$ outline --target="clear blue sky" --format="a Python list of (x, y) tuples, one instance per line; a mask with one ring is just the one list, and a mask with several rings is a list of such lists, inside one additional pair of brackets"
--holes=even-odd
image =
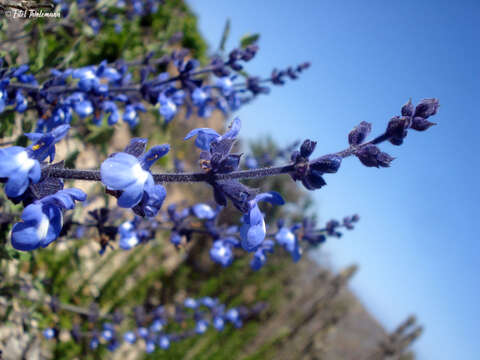
[(402, 147), (384, 146), (396, 159), (390, 169), (363, 168), (355, 159), (345, 160), (338, 174), (325, 177), (329, 185), (315, 193), (320, 217), (324, 220), (357, 212), (362, 216), (358, 228), (340, 240), (333, 240), (322, 250), (330, 255), (334, 264), (339, 267), (355, 262), (360, 265), (360, 271), (353, 281), (353, 287), (367, 306), (390, 330), (411, 313), (416, 313), (427, 329), (415, 347), (420, 359), (478, 359), (480, 281), (479, 280), (480, 238), (478, 234), (479, 208), (479, 162), (475, 150), (480, 134), (480, 127), (477, 113), (480, 102), (479, 72), (480, 60), (480, 1), (413, 0), (391, 1), (326, 0), (322, 1), (216, 1), (197, 0), (189, 2), (200, 18), (200, 28), (212, 46), (216, 48), (227, 16), (233, 21), (229, 47), (233, 47), (241, 36), (249, 32), (261, 32), (260, 53), (248, 68), (254, 74), (269, 74), (273, 67), (284, 67), (309, 59), (313, 66), (301, 79), (282, 88), (275, 88), (271, 95), (263, 97), (239, 112), (244, 125), (242, 132), (244, 137), (270, 134), (281, 144), (308, 137), (318, 141), (316, 156), (345, 148), (347, 133), (362, 120), (372, 122), (374, 135), (382, 132), (389, 118), (399, 113), (400, 107), (411, 97), (415, 103), (422, 98), (438, 97), (442, 106), (434, 120), (440, 124), (424, 133), (410, 132)]

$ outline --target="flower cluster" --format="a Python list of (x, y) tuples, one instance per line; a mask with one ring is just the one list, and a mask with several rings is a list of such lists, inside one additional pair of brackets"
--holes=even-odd
[[(100, 170), (77, 170), (65, 169), (57, 164), (51, 165), (39, 163), (49, 156), (52, 161), (55, 154), (55, 143), (66, 135), (69, 125), (62, 125), (45, 134), (36, 133), (26, 134), (34, 143), (27, 148), (15, 146), (0, 150), (1, 178), (6, 183), (6, 194), (15, 201), (23, 201), (26, 207), (33, 202), (43, 209), (56, 198), (54, 194), (64, 188), (62, 178), (68, 178), (100, 181), (106, 186), (106, 192), (116, 197), (120, 207), (130, 208), (139, 216), (153, 218), (158, 214), (166, 196), (166, 191), (161, 182), (177, 182), (200, 181), (207, 183), (213, 188), (213, 196), (219, 207), (215, 210), (206, 204), (198, 204), (191, 208), (178, 212), (175, 206), (170, 206), (166, 214), (172, 223), (171, 242), (179, 247), (185, 235), (188, 243), (193, 232), (183, 222), (191, 213), (205, 222), (205, 232), (216, 241), (211, 253), (211, 258), (225, 266), (231, 263), (235, 247), (239, 247), (248, 252), (254, 252), (256, 269), (265, 262), (266, 254), (273, 250), (272, 243), (265, 242), (267, 231), (264, 217), (258, 205), (259, 201), (268, 202), (273, 205), (282, 205), (284, 201), (280, 194), (272, 191), (261, 193), (239, 182), (238, 178), (252, 178), (288, 174), (295, 180), (299, 180), (309, 190), (317, 189), (325, 185), (323, 174), (337, 172), (344, 158), (354, 155), (366, 166), (388, 166), (392, 158), (387, 154), (380, 151), (377, 145), (386, 140), (399, 145), (398, 124), (402, 124), (402, 142), (407, 133), (407, 128), (418, 128), (420, 122), (424, 122), (437, 111), (439, 101), (428, 99), (422, 101), (414, 110), (410, 102), (402, 108), (403, 117), (396, 117), (391, 120), (385, 132), (371, 141), (365, 142), (372, 126), (364, 121), (349, 133), (348, 137), (350, 145), (348, 149), (310, 160), (316, 145), (316, 141), (306, 140), (291, 155), (292, 164), (242, 171), (238, 170), (241, 154), (232, 152), (242, 124), (238, 118), (234, 119), (227, 131), (222, 135), (209, 128), (197, 128), (188, 133), (185, 140), (195, 137), (195, 145), (202, 150), (199, 163), (203, 173), (152, 174), (149, 169), (158, 159), (166, 155), (171, 147), (167, 144), (155, 146), (145, 152), (147, 139), (134, 138), (122, 152), (111, 154), (102, 164)], [(64, 201), (57, 209), (42, 217), (37, 213), (35, 222), (22, 222), (17, 228), (37, 229), (39, 234), (34, 240), (24, 231), (16, 231), (14, 246), (22, 250), (29, 250), (48, 245), (60, 234), (62, 210), (74, 208), (73, 201)], [(238, 228), (239, 242), (221, 234), (216, 227), (215, 222), (221, 208), (227, 205), (227, 198), (242, 214), (242, 225)], [(125, 225), (121, 232), (122, 248), (130, 248), (153, 237), (156, 227), (153, 222), (148, 231), (137, 232), (135, 223)], [(299, 258), (300, 250), (291, 240), (291, 236), (285, 235), (276, 240), (292, 255), (294, 260)], [(44, 232), (46, 222), (40, 219), (48, 219), (50, 224), (55, 224), (55, 230), (46, 238)], [(101, 86), (93, 79), (80, 85), (86, 88)], [(116, 232), (108, 231), (106, 239), (114, 239)], [(106, 248), (108, 242), (102, 244), (102, 253)], [(16, 244), (29, 243), (35, 244), (26, 246)], [(98, 224), (99, 234), (104, 228)], [(85, 198), (76, 194), (77, 200)]]
[(104, 161), (101, 166), (101, 180), (108, 190), (116, 191), (115, 195), (118, 196), (118, 204), (120, 207), (129, 208), (135, 207), (136, 211), (143, 216), (154, 217), (158, 212), (166, 196), (166, 189), (161, 185), (155, 185), (149, 169), (157, 160), (167, 154), (170, 149), (168, 144), (155, 146), (145, 152), (147, 139), (139, 138), (134, 138), (123, 152), (115, 153)]
[(0, 180), (6, 181), (5, 192), (9, 198), (18, 198), (24, 194), (30, 184), (35, 184), (39, 182), (41, 178), (41, 163), (49, 156), (52, 163), (55, 155), (55, 144), (63, 138), (67, 133), (69, 129), (69, 125), (64, 125), (58, 127), (46, 134), (34, 133), (24, 134), (34, 142), (29, 147), (14, 146), (3, 149), (0, 149)]
[[(70, 123), (74, 114), (83, 119), (90, 118), (94, 124), (101, 125), (104, 120), (110, 125), (114, 125), (121, 119), (133, 128), (139, 123), (139, 113), (146, 111), (145, 103), (156, 107), (167, 124), (176, 116), (181, 106), (186, 108), (187, 117), (194, 112), (201, 117), (209, 117), (216, 108), (226, 114), (237, 109), (265, 91), (259, 91), (252, 83), (262, 82), (279, 85), (279, 74), (291, 76), (300, 73), (306, 66), (302, 65), (289, 72), (274, 73), (271, 78), (254, 80), (250, 78), (245, 84), (233, 82), (238, 77), (230, 73), (240, 71), (243, 67), (242, 63), (250, 61), (255, 55), (258, 49), (258, 45), (250, 45), (245, 48), (234, 49), (225, 61), (217, 56), (213, 58), (210, 65), (200, 69), (198, 60), (188, 58), (188, 52), (182, 50), (173, 52), (169, 55), (155, 58), (150, 54), (140, 61), (128, 62), (120, 60), (110, 64), (103, 60), (100, 64), (76, 68), (69, 68), (62, 70), (52, 69), (47, 79), (41, 83), (30, 73), (28, 64), (15, 68), (4, 68), (0, 72), (0, 113), (10, 106), (20, 114), (31, 108), (38, 113), (37, 132), (49, 131), (58, 126)], [(166, 72), (156, 74), (156, 65), (166, 65), (170, 63), (176, 67), (178, 75), (173, 76)], [(134, 76), (136, 67), (140, 67), (138, 81)], [(210, 74), (216, 77), (210, 81), (206, 76)]]
[[(209, 253), (212, 261), (224, 267), (230, 266), (237, 257), (252, 252), (252, 259), (250, 265), (253, 270), (258, 270), (267, 262), (267, 253), (273, 253), (277, 245), (289, 253), (293, 261), (297, 262), (301, 257), (304, 250), (317, 246), (324, 242), (327, 237), (341, 237), (340, 228), (351, 230), (359, 219), (358, 215), (346, 217), (340, 222), (336, 220), (331, 220), (322, 228), (317, 228), (314, 220), (307, 217), (301, 222), (287, 227), (284, 220), (279, 220), (276, 232), (269, 229), (258, 206), (258, 202), (265, 201), (274, 203), (281, 200), (278, 194), (272, 192), (259, 195), (250, 202), (251, 210), (242, 217), (242, 224), (231, 226), (224, 224), (219, 224), (218, 217), (222, 207), (214, 208), (208, 204), (200, 203), (181, 209), (175, 204), (170, 204), (165, 212), (160, 212), (155, 219), (143, 219), (137, 216), (131, 220), (124, 221), (117, 227), (109, 224), (108, 209), (100, 209), (90, 213), (97, 222), (87, 224), (97, 228), (100, 238), (108, 238), (114, 242), (119, 234), (119, 248), (129, 250), (143, 243), (153, 240), (159, 232), (169, 233), (170, 241), (176, 247), (184, 246), (190, 242), (195, 234), (212, 239), (212, 243)], [(107, 245), (111, 246), (111, 242), (101, 243), (101, 255), (105, 252)], [(115, 220), (118, 216), (110, 216)]]
[[(250, 308), (243, 306), (228, 308), (217, 299), (210, 297), (203, 297), (198, 299), (186, 298), (183, 303), (172, 306), (158, 306), (148, 311), (143, 306), (139, 306), (134, 309), (132, 316), (136, 326), (132, 329), (121, 332), (120, 329), (126, 318), (120, 311), (114, 311), (113, 313), (101, 316), (95, 306), (87, 310), (80, 309), (75, 311), (88, 316), (91, 331), (80, 331), (80, 323), (75, 323), (70, 331), (71, 337), (77, 341), (86, 339), (92, 351), (101, 346), (105, 346), (111, 352), (115, 351), (122, 343), (131, 344), (142, 342), (146, 353), (153, 353), (156, 349), (167, 350), (174, 343), (194, 336), (203, 334), (211, 328), (219, 332), (224, 330), (225, 326), (229, 323), (236, 328), (241, 328), (244, 322), (258, 315), (265, 307), (265, 303), (259, 303)], [(61, 326), (48, 327), (41, 332), (45, 339), (60, 339)], [(55, 311), (61, 310), (63, 304), (58, 303)], [(194, 322), (190, 330), (185, 330), (186, 326)], [(179, 327), (183, 328), (181, 332), (172, 330)], [(68, 310), (73, 308), (63, 306), (63, 308)]]

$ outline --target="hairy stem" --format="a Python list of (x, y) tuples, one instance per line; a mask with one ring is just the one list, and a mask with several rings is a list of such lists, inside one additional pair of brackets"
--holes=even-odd
[[(211, 173), (207, 172), (183, 173), (162, 173), (152, 174), (154, 179), (155, 183), (162, 183), (173, 182), (177, 183), (198, 182), (209, 182), (221, 180), (245, 179), (254, 178), (260, 178), (285, 174), (289, 174), (295, 170), (294, 165), (289, 164), (280, 166), (246, 170), (241, 170), (228, 173)], [(44, 167), (41, 174), (45, 177), (49, 177), (90, 181), (101, 181), (101, 177), (100, 170), (96, 169), (89, 170), (71, 169), (51, 167)], [(350, 147), (334, 154), (344, 158), (351, 156), (362, 147), (371, 144), (378, 144), (388, 139), (390, 137), (384, 133), (370, 141), (354, 147)], [(313, 162), (318, 159), (314, 159)]]

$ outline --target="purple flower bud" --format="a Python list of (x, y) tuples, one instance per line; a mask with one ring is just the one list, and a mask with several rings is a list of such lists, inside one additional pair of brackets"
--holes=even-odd
[(424, 118), (420, 117), (414, 117), (412, 121), (412, 123), (411, 128), (418, 131), (422, 131), (426, 130), (430, 127), (434, 125), (436, 125), (436, 123), (431, 122)]
[(407, 134), (407, 130), (410, 124), (410, 118), (406, 117), (401, 117), (397, 116), (392, 118), (389, 122), (387, 127), (386, 134), (391, 137), (397, 139), (401, 139), (405, 138)]
[(300, 153), (302, 157), (307, 158), (312, 154), (316, 146), (317, 142), (307, 139), (302, 144), (300, 149)]
[(310, 163), (310, 168), (319, 171), (323, 173), (336, 173), (338, 170), (341, 164), (342, 158), (339, 156), (334, 154), (330, 154), (321, 157), (311, 162)]
[(362, 143), (366, 138), (371, 131), (372, 127), (370, 123), (363, 121), (361, 123), (350, 132), (348, 136), (348, 140), (350, 145), (358, 145)]
[(425, 99), (420, 102), (416, 107), (415, 110), (414, 117), (421, 117), (425, 119), (426, 119), (431, 116), (436, 114), (437, 111), (439, 106), (439, 102), (438, 99), (433, 98), (431, 99)]
[(410, 99), (406, 104), (402, 106), (401, 113), (402, 116), (406, 116), (410, 117), (412, 116), (414, 111), (414, 107)]
[(355, 154), (364, 165), (368, 167), (389, 167), (390, 163), (394, 158), (386, 153), (380, 151), (378, 147), (372, 144), (367, 144), (369, 145), (364, 146), (359, 150)]

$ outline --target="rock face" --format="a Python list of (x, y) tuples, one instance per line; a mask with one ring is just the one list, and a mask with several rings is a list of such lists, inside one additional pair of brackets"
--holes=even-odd
[(265, 343), (274, 344), (274, 352), (265, 354), (265, 358), (280, 359), (364, 360), (385, 359), (414, 359), (413, 354), (405, 352), (409, 345), (422, 332), (419, 326), (408, 333), (415, 324), (415, 318), (411, 317), (394, 332), (390, 336), (383, 327), (365, 308), (347, 286), (349, 280), (358, 269), (354, 264), (336, 275), (312, 262), (305, 258), (293, 267), (284, 281), (286, 288), (286, 295), (275, 314), (263, 325), (250, 352), (255, 354)]

